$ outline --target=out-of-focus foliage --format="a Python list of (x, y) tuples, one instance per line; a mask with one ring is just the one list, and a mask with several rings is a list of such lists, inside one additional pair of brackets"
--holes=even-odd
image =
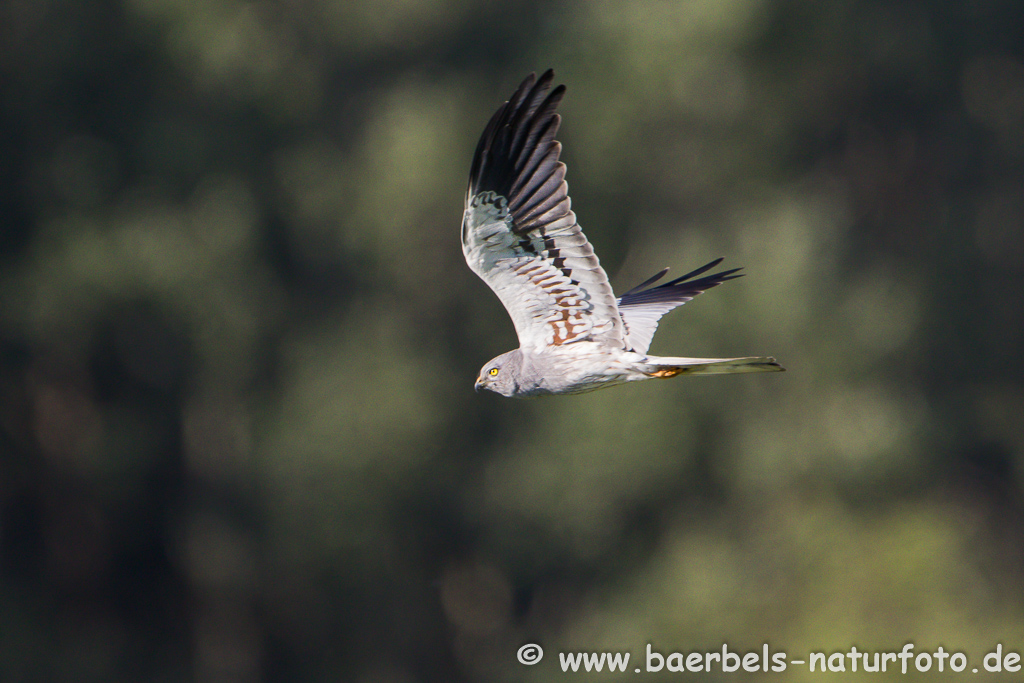
[[(890, 651), (964, 650), (974, 667), (995, 644), (1024, 651), (1024, 363), (1024, 8), (1017, 2), (695, 0), (496, 3), (430, 0), (345, 1), (0, 0), (0, 677), (5, 681), (498, 681), (559, 679), (558, 651), (628, 650), (639, 667), (648, 642), (659, 652), (738, 651)], [(498, 300), (464, 266), (457, 236), (469, 157), (488, 116), (528, 72), (551, 66), (569, 87), (561, 133), (576, 212), (620, 292), (664, 266), (688, 270), (722, 254), (750, 275), (701, 297), (664, 320), (652, 351), (688, 355), (775, 354), (789, 373), (652, 382), (569, 398), (516, 402), (471, 391), (478, 366), (516, 343)], [(541, 642), (549, 655), (531, 669), (514, 661), (521, 643)], [(794, 665), (784, 680), (820, 677)], [(894, 672), (846, 676), (896, 680)]]

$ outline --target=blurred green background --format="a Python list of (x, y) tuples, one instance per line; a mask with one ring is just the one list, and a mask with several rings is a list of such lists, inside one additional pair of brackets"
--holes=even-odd
[[(373, 682), (562, 680), (556, 653), (579, 650), (658, 651), (789, 651), (915, 651), (964, 650), (974, 667), (995, 644), (1024, 651), (1024, 6), (1015, 0), (550, 2), (279, 0), (0, 0), (0, 677), (4, 681), (336, 681)], [(654, 381), (581, 396), (518, 402), (472, 392), (484, 361), (517, 345), (501, 304), (464, 264), (458, 234), (470, 156), (487, 119), (527, 73), (552, 67), (568, 88), (561, 136), (575, 210), (619, 292), (668, 265), (680, 274), (719, 256), (748, 273), (666, 317), (651, 351), (675, 356), (776, 355), (789, 373)], [(714, 674), (702, 680), (818, 680), (802, 666), (780, 674)], [(548, 657), (529, 669), (514, 661), (518, 646), (540, 642)], [(900, 674), (847, 673), (842, 680), (902, 680)]]

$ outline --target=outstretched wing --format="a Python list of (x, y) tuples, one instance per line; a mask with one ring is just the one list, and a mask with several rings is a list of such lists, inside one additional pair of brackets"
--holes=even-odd
[(533, 74), (526, 78), (510, 99), (498, 109), (486, 127), (474, 155), (462, 227), (462, 244), (467, 263), (497, 294), (513, 320), (522, 349), (538, 349), (586, 340), (601, 341), (622, 348), (625, 344), (625, 329), (606, 275), (571, 210), (565, 177), (566, 166), (559, 159), (561, 144), (555, 140), (561, 117), (554, 112), (566, 89), (560, 85), (547, 94), (554, 75), (549, 69), (537, 80)]
[(626, 346), (639, 353), (647, 353), (661, 317), (673, 309), (691, 300), (701, 293), (722, 283), (743, 276), (735, 274), (741, 269), (734, 269), (696, 279), (692, 279), (717, 266), (723, 259), (719, 258), (714, 261), (694, 271), (660, 286), (644, 289), (661, 279), (668, 271), (668, 267), (641, 284), (625, 293), (618, 300), (619, 310), (627, 332)]

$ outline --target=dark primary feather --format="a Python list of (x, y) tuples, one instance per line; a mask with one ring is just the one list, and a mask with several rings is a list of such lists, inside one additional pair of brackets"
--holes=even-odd
[(561, 145), (554, 139), (561, 119), (555, 111), (565, 92), (565, 85), (559, 85), (548, 93), (553, 77), (553, 71), (549, 69), (538, 79), (532, 74), (524, 80), (507, 103), (501, 106), (487, 125), (475, 152), (470, 175), (469, 196), (485, 191), (493, 191), (508, 199), (514, 232), (522, 234), (555, 221), (569, 214), (569, 201), (565, 177), (565, 166), (559, 160)]
[(648, 289), (643, 289), (658, 281), (668, 272), (668, 267), (651, 278), (623, 294), (619, 299), (619, 308), (654, 303), (686, 303), (701, 293), (726, 281), (742, 277), (744, 274), (737, 274), (740, 268), (733, 269), (706, 276), (695, 280), (691, 279), (717, 266), (724, 258), (719, 258), (689, 273), (664, 284)]

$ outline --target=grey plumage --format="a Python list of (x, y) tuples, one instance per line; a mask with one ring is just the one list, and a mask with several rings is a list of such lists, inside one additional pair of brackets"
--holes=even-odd
[(665, 284), (654, 286), (668, 269), (616, 298), (593, 250), (576, 221), (568, 194), (564, 164), (559, 160), (561, 145), (555, 138), (561, 119), (555, 111), (566, 90), (562, 84), (549, 92), (554, 73), (550, 69), (538, 79), (532, 73), (490, 119), (474, 154), (462, 228), (462, 244), (468, 265), (496, 292), (513, 320), (521, 347), (497, 357), (483, 367), (475, 386), (513, 397), (586, 392), (624, 382), (686, 374), (713, 374), (783, 370), (770, 356), (716, 359), (648, 356), (647, 351), (662, 315), (722, 282), (739, 277), (737, 268), (697, 278), (720, 263), (721, 258)]

